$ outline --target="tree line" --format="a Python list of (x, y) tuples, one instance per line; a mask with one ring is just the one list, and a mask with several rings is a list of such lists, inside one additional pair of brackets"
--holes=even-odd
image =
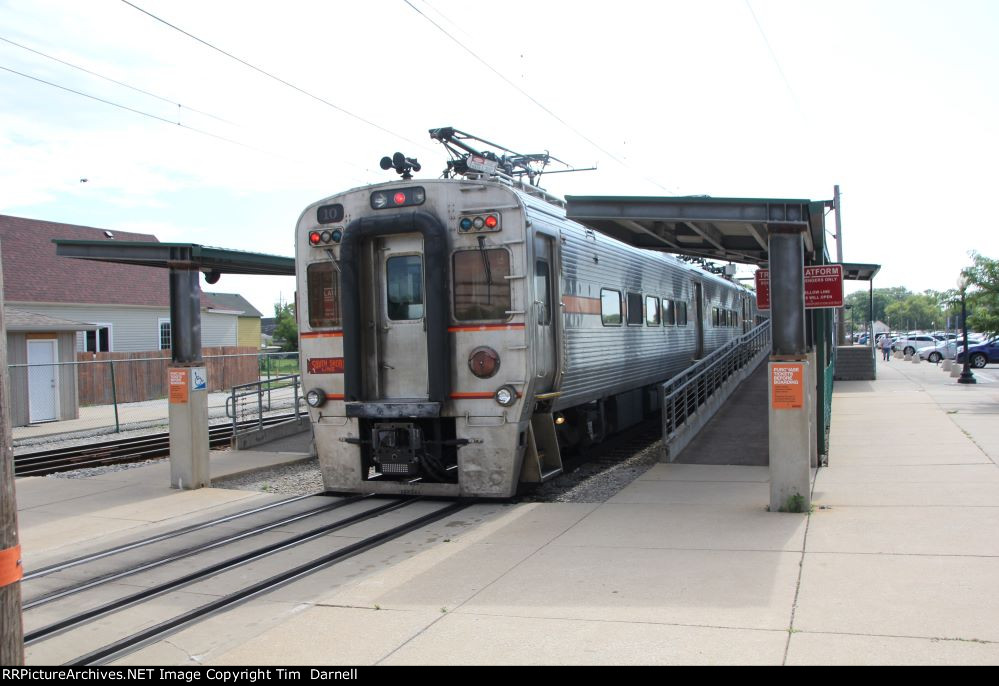
[[(846, 297), (844, 303), (847, 308), (846, 320), (858, 331), (869, 317), (869, 307), (873, 310), (873, 320), (883, 322), (895, 331), (956, 329), (960, 327), (961, 293), (957, 288), (944, 291), (926, 290), (918, 294), (902, 287), (874, 288), (872, 293), (860, 290)], [(967, 281), (967, 308), (969, 329), (990, 335), (999, 335), (999, 261), (972, 252), (973, 264), (961, 272)]]

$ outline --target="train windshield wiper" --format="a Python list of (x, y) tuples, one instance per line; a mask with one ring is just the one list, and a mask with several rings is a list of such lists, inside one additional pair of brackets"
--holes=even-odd
[(484, 245), (485, 237), (480, 235), (478, 237), (478, 246), (479, 252), (482, 258), (483, 265), (486, 276), (486, 300), (487, 304), (491, 304), (491, 284), (492, 280), (491, 273), (491, 266)]

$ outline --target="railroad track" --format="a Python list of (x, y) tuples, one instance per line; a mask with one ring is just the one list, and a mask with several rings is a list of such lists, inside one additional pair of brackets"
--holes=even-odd
[[(149, 549), (147, 559), (58, 588), (33, 592), (32, 580), (74, 566), (83, 565), (163, 540), (163, 534), (25, 574), (25, 645), (31, 647), (53, 641), (58, 643), (43, 646), (42, 660), (65, 660), (65, 655), (79, 651), (78, 644), (92, 645), (97, 636), (103, 644), (66, 661), (66, 665), (99, 665), (117, 659), (213, 615), (374, 548), (468, 507), (468, 502), (437, 503), (419, 498), (378, 499), (370, 494), (337, 499), (239, 531), (170, 551)], [(151, 626), (141, 621), (139, 630), (128, 633), (129, 617), (112, 627), (116, 637), (109, 638), (107, 621), (99, 629), (92, 624), (100, 619), (126, 610), (181, 589), (200, 595), (209, 600), (189, 610), (166, 617)], [(197, 586), (232, 570), (312, 543), (309, 560), (260, 579), (264, 573), (245, 569), (230, 578), (234, 588), (220, 597)], [(307, 530), (246, 550), (219, 561), (199, 563), (199, 555), (299, 521), (333, 514), (334, 519)], [(84, 598), (73, 607), (65, 605), (72, 596), (126, 578), (130, 580), (117, 588), (123, 593), (110, 601), (96, 605)], [(166, 534), (167, 538), (179, 536), (310, 497), (302, 496)], [(177, 575), (151, 584), (141, 574), (180, 560), (186, 561), (176, 567)], [(419, 504), (412, 516), (396, 525), (388, 515)], [(324, 536), (347, 529), (341, 536), (350, 536), (349, 528), (364, 523), (360, 539)], [(171, 607), (171, 603), (146, 604), (144, 612), (160, 612)], [(370, 535), (372, 521), (380, 531)], [(51, 578), (46, 585), (50, 587), (57, 581)], [(60, 642), (65, 633), (69, 640)], [(50, 622), (53, 615), (62, 617)], [(219, 560), (215, 554), (208, 560)]]
[[(169, 455), (169, 432), (163, 432), (134, 438), (120, 439), (78, 446), (25, 453), (14, 458), (15, 476), (39, 476), (63, 471), (140, 461)], [(228, 445), (233, 433), (232, 423), (209, 426), (209, 444), (212, 449)], [(263, 425), (267, 426), (286, 421), (294, 417), (293, 413), (263, 418)], [(256, 426), (258, 421), (240, 422), (239, 427)]]

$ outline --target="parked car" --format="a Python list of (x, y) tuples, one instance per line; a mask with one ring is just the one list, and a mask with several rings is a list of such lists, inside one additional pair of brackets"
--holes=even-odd
[(904, 354), (911, 355), (915, 353), (917, 349), (929, 346), (931, 347), (943, 343), (942, 340), (928, 334), (911, 334), (909, 335), (900, 337), (893, 342), (892, 347), (892, 351), (902, 351)]
[[(999, 339), (994, 338), (986, 342), (976, 345), (969, 345), (968, 354), (969, 365), (976, 368), (982, 368), (991, 363), (999, 363)], [(957, 360), (960, 364), (964, 362), (964, 351), (962, 350), (957, 353)]]
[(958, 351), (959, 346), (956, 341), (950, 340), (945, 341), (939, 341), (935, 344), (925, 346), (917, 349), (920, 358), (931, 362), (936, 363), (945, 358), (954, 359)]

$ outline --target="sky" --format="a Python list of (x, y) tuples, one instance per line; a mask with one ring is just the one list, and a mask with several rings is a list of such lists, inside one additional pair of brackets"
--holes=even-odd
[[(346, 189), (394, 179), (377, 165), (381, 157), (399, 150), (424, 165), (419, 177), (439, 177), (448, 157), (427, 129), (450, 125), (521, 152), (547, 152), (577, 167), (598, 166), (596, 171), (548, 176), (542, 185), (557, 195), (697, 195), (827, 200), (841, 186), (844, 260), (883, 264), (874, 287), (903, 286), (915, 292), (952, 289), (972, 250), (999, 259), (999, 223), (989, 209), (999, 184), (999, 3), (989, 0), (655, 0), (503, 0), (232, 1), (228, 0), (0, 0), (0, 214), (157, 235), (157, 239), (293, 256), (295, 224), (306, 205)], [(241, 293), (267, 317), (276, 302), (293, 300), (293, 278), (227, 276), (206, 290)]]

